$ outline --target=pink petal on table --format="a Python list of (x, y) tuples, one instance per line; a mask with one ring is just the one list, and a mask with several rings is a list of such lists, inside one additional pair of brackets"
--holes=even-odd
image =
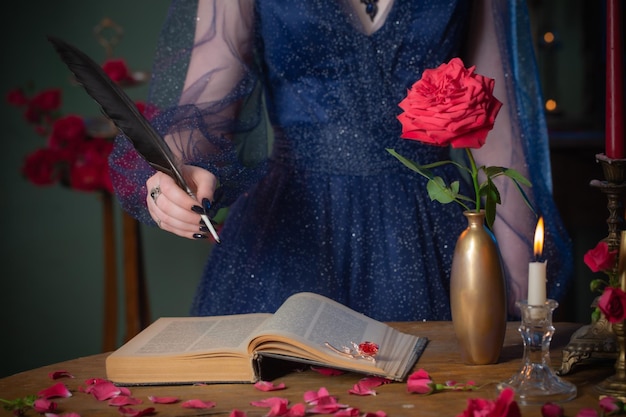
[(576, 413), (576, 417), (598, 417), (598, 413), (595, 409), (591, 408), (581, 408), (577, 414)]
[(179, 402), (181, 400), (177, 397), (163, 397), (149, 396), (148, 398), (151, 402), (161, 404), (171, 404)]
[(141, 410), (134, 409), (129, 407), (119, 407), (118, 410), (122, 415), (130, 417), (139, 417), (146, 416), (154, 414), (155, 409), (153, 407), (149, 407)]
[(58, 383), (48, 388), (38, 392), (38, 397), (46, 399), (60, 397), (67, 398), (72, 396), (71, 392), (68, 389), (63, 383)]
[(319, 399), (319, 398), (329, 396), (329, 392), (328, 391), (325, 387), (321, 387), (316, 391), (309, 391), (305, 392), (304, 397), (305, 402), (309, 404), (316, 404)]
[(320, 374), (328, 376), (332, 376), (344, 374), (346, 372), (340, 370), (329, 368), (320, 367), (316, 367), (312, 366), (311, 369), (312, 370)]
[(104, 401), (123, 394), (122, 389), (118, 387), (109, 381), (104, 381), (88, 387), (87, 393), (91, 394), (96, 400), (100, 401)]
[(360, 410), (357, 408), (351, 407), (349, 407), (338, 411), (333, 415), (336, 417), (358, 417), (360, 414)]
[(44, 398), (40, 398), (35, 400), (33, 404), (33, 408), (36, 412), (40, 413), (53, 412), (57, 407), (57, 403), (54, 402)]
[(267, 417), (271, 417), (282, 416), (288, 412), (288, 399), (284, 398), (276, 397), (273, 397), (258, 401), (254, 401), (249, 404), (260, 407), (271, 408), (268, 412)]
[(359, 385), (363, 387), (372, 388), (387, 384), (392, 382), (392, 380), (382, 377), (375, 376), (372, 376), (361, 379), (358, 383)]
[(112, 398), (108, 401), (108, 405), (113, 406), (121, 406), (134, 405), (141, 404), (142, 400), (133, 397), (121, 395)]
[(247, 417), (247, 415), (245, 411), (235, 409), (230, 412), (229, 417)]
[(348, 406), (337, 402), (336, 398), (329, 395), (324, 396), (320, 396), (317, 401), (315, 405), (308, 411), (312, 413), (323, 414), (333, 414), (341, 409), (349, 407)]
[(49, 373), (49, 377), (54, 380), (59, 379), (65, 377), (70, 378), (74, 378), (74, 376), (67, 371), (63, 370), (58, 370), (60, 371), (56, 371)]
[(253, 385), (258, 390), (267, 392), (272, 391), (285, 389), (286, 387), (284, 383), (276, 384), (271, 383), (273, 382), (263, 381), (259, 381)]
[(347, 391), (351, 394), (363, 396), (367, 396), (370, 395), (374, 396), (377, 394), (375, 390), (369, 388), (358, 383), (357, 383), (349, 390)]
[(180, 405), (184, 408), (206, 409), (214, 407), (217, 403), (210, 401), (204, 401), (197, 399), (193, 399), (184, 402)]
[(305, 404), (301, 403), (297, 403), (290, 407), (287, 414), (290, 417), (302, 417), (306, 415), (306, 408)]

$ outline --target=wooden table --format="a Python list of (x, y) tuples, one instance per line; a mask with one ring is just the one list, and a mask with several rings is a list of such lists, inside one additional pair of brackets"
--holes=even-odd
[[(494, 365), (470, 366), (462, 364), (452, 327), (451, 322), (417, 322), (413, 323), (390, 323), (395, 327), (406, 332), (428, 337), (431, 341), (414, 369), (424, 368), (436, 382), (443, 383), (448, 380), (455, 380), (459, 382), (475, 381), (478, 385), (487, 384), (479, 390), (471, 392), (456, 392), (446, 391), (427, 396), (411, 394), (406, 391), (406, 384), (397, 382), (378, 387), (376, 396), (354, 396), (347, 391), (363, 376), (355, 374), (346, 374), (329, 377), (310, 371), (290, 374), (275, 381), (285, 383), (287, 388), (281, 391), (261, 392), (249, 384), (225, 384), (198, 386), (148, 386), (131, 388), (133, 396), (143, 400), (143, 404), (133, 407), (138, 408), (154, 407), (157, 416), (174, 416), (227, 415), (234, 409), (245, 410), (250, 417), (266, 415), (267, 409), (250, 406), (251, 401), (275, 396), (287, 398), (293, 403), (302, 402), (304, 392), (325, 387), (342, 403), (359, 409), (361, 413), (382, 410), (389, 416), (458, 416), (466, 407), (468, 398), (475, 397), (493, 399), (497, 396), (495, 384), (507, 379), (518, 372), (523, 352), (523, 345), (517, 329), (519, 322), (509, 322), (507, 330), (506, 339), (500, 362)], [(66, 384), (73, 393), (71, 398), (55, 399), (59, 406), (57, 413), (76, 412), (83, 417), (121, 416), (116, 408), (95, 400), (92, 396), (79, 391), (87, 379), (105, 376), (104, 362), (107, 354), (98, 354), (43, 367), (0, 379), (0, 398), (13, 399), (35, 393), (60, 381)], [(598, 409), (598, 394), (595, 390), (596, 384), (613, 374), (613, 362), (599, 362), (592, 364), (584, 364), (572, 370), (564, 379), (576, 384), (578, 388), (578, 397), (574, 400), (563, 404), (566, 416), (574, 416), (583, 406)], [(561, 349), (568, 343), (570, 335), (581, 325), (566, 323), (559, 323), (551, 345), (552, 365), (558, 368), (561, 362)], [(212, 409), (184, 409), (178, 404), (151, 404), (147, 396), (175, 396), (183, 400), (196, 399), (209, 400), (218, 403)], [(73, 379), (50, 380), (48, 373), (64, 369), (74, 375)], [(522, 406), (522, 416), (540, 416), (539, 406)], [(0, 409), (0, 416), (11, 414)], [(31, 410), (27, 415), (38, 415)]]

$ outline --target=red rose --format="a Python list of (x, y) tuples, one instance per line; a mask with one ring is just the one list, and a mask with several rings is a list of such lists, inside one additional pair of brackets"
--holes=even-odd
[(105, 73), (116, 83), (128, 81), (134, 81), (124, 60), (122, 59), (112, 59), (106, 61), (102, 66)]
[(428, 373), (424, 369), (420, 369), (410, 375), (407, 380), (407, 391), (412, 393), (423, 394), (430, 394), (434, 392), (435, 388), (435, 384)]
[(494, 80), (474, 73), (475, 66), (467, 69), (459, 58), (454, 58), (435, 69), (426, 69), (421, 78), (409, 89), (407, 97), (398, 105), (405, 111), (397, 117), (402, 125), (402, 133), (401, 137), (439, 146), (451, 146), (455, 148), (480, 148), (485, 142), (488, 133), (493, 127), (497, 113), (503, 104), (493, 96)]
[(607, 270), (611, 270), (615, 265), (617, 254), (617, 250), (609, 251), (608, 244), (604, 241), (600, 241), (595, 248), (588, 251), (584, 256), (584, 262), (593, 272), (597, 272)]
[(34, 184), (39, 186), (52, 185), (58, 180), (58, 174), (56, 171), (56, 165), (58, 161), (58, 156), (55, 151), (47, 148), (39, 149), (26, 156), (21, 170), (23, 175)]
[(59, 109), (61, 102), (61, 89), (49, 89), (41, 92), (34, 96), (30, 101), (30, 105), (37, 110), (44, 112), (50, 112)]
[(24, 106), (28, 103), (28, 99), (25, 95), (23, 91), (23, 90), (18, 88), (10, 91), (7, 94), (7, 102), (11, 105), (18, 107)]
[(86, 135), (86, 130), (84, 121), (81, 117), (73, 115), (69, 115), (55, 121), (51, 135), (48, 141), (48, 147), (58, 149), (60, 148), (75, 146), (85, 139)]
[(609, 322), (616, 323), (623, 321), (626, 317), (626, 293), (619, 288), (607, 286), (598, 301), (598, 306)]
[(465, 411), (456, 417), (521, 417), (521, 412), (519, 406), (514, 400), (515, 394), (513, 390), (509, 388), (505, 388), (500, 394), (496, 401), (491, 401), (479, 398), (474, 398), (468, 399), (468, 405)]

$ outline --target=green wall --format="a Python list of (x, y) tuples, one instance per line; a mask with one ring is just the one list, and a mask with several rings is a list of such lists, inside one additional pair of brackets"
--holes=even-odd
[[(168, 0), (112, 0), (102, 1), (64, 0), (48, 1), (38, 0), (26, 2), (11, 2), (8, 11), (3, 12), (0, 36), (2, 40), (2, 74), (0, 78), (2, 142), (0, 188), (0, 228), (2, 247), (0, 254), (0, 377), (35, 367), (101, 352), (103, 313), (103, 285), (102, 206), (97, 194), (76, 192), (60, 187), (36, 187), (21, 177), (20, 168), (25, 155), (44, 143), (25, 122), (19, 110), (8, 105), (4, 97), (9, 90), (32, 82), (37, 89), (61, 87), (63, 91), (63, 112), (97, 116), (100, 112), (83, 90), (70, 84), (68, 71), (46, 40), (46, 35), (54, 35), (78, 46), (99, 62), (105, 58), (104, 50), (94, 38), (93, 29), (106, 16), (125, 29), (123, 38), (114, 55), (124, 58), (131, 69), (150, 70), (158, 33), (169, 4)], [(187, 314), (209, 245), (169, 235), (155, 228), (141, 227), (152, 317)], [(137, 101), (146, 97), (147, 87), (129, 89), (129, 94)], [(120, 236), (120, 210), (116, 206), (116, 235)], [(118, 313), (120, 320), (119, 340), (123, 334), (123, 310), (121, 306)]]

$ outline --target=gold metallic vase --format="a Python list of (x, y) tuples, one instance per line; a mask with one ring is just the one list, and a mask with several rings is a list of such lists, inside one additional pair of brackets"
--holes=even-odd
[(499, 248), (493, 234), (484, 224), (485, 211), (477, 212), (466, 211), (464, 214), (468, 221), (468, 226), (460, 235), (456, 244), (452, 263), (450, 297), (453, 326), (455, 331), (464, 363), (471, 365), (481, 365), (497, 363), (503, 346), (506, 326), (506, 287)]

